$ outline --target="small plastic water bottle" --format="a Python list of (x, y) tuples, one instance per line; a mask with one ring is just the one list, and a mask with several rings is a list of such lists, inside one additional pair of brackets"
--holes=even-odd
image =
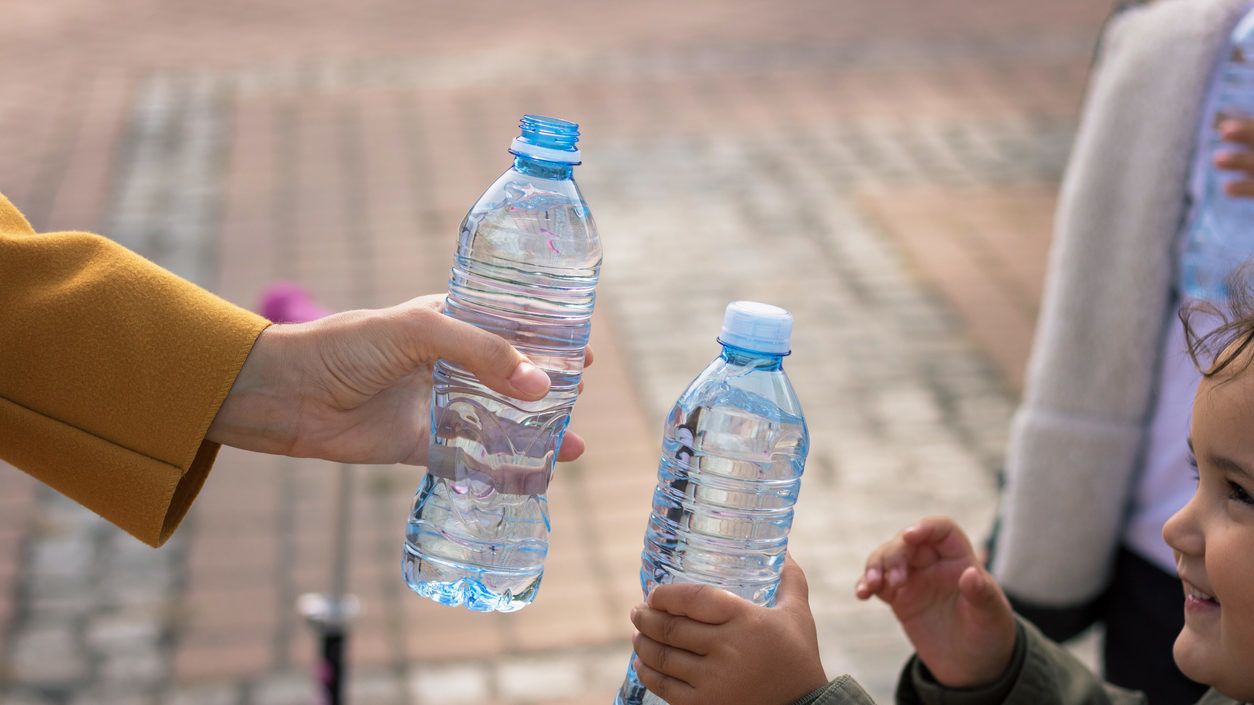
[[(792, 316), (782, 308), (744, 301), (728, 304), (719, 341), (723, 352), (682, 393), (666, 420), (656, 489), (642, 554), (641, 584), (646, 597), (658, 585), (676, 582), (703, 583), (721, 588), (760, 605), (773, 606), (808, 448), (808, 433), (799, 402), (781, 363), (790, 350)], [(629, 661), (627, 676), (615, 700), (616, 705), (663, 702), (643, 687)]]
[(506, 338), (551, 378), (551, 390), (542, 401), (526, 402), (504, 397), (486, 388), (464, 369), (441, 360), (434, 369), (428, 472), (417, 492), (407, 527), (402, 563), (403, 577), (414, 592), (446, 605), (461, 605), (470, 610), (511, 612), (534, 601), (542, 578), (550, 526), (545, 494), (578, 391), (603, 254), (594, 221), (571, 173), (580, 160), (578, 124), (529, 114), (521, 119), (521, 134), (510, 146), (515, 162), (476, 202), (464, 219), (449, 284), (446, 314)]
[(1254, 198), (1226, 195), (1224, 185), (1240, 177), (1238, 172), (1220, 170), (1213, 165), (1212, 158), (1217, 151), (1240, 149), (1237, 145), (1223, 141), (1218, 128), (1225, 119), (1254, 117), (1254, 12), (1248, 12), (1231, 33), (1228, 45), (1219, 58), (1212, 81), (1211, 92), (1198, 141), (1199, 152), (1194, 161), (1193, 203), (1178, 271), (1178, 279), (1185, 297), (1223, 303), (1229, 296), (1228, 277), (1254, 254)]

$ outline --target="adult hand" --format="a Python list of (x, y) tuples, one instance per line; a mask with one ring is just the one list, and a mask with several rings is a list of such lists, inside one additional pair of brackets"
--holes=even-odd
[[(365, 464), (426, 464), (429, 434), (428, 424), (433, 364), (442, 358), (459, 364), (496, 392), (525, 401), (541, 400), (550, 388), (548, 376), (502, 338), (442, 314), (444, 295), (429, 295), (386, 309), (349, 311), (307, 323), (272, 326), (261, 334), (206, 435), (209, 440), (253, 451)], [(572, 460), (583, 454), (584, 442), (577, 434), (567, 432), (557, 460)], [(585, 354), (585, 367), (593, 361), (590, 348)]]
[(775, 608), (760, 607), (726, 591), (705, 585), (675, 584), (656, 587), (646, 604), (634, 608), (630, 618), (639, 632), (634, 638), (637, 674), (645, 687), (672, 705), (697, 705), (716, 702), (721, 705), (786, 705), (827, 683), (819, 655), (816, 628), (808, 603), (808, 586), (801, 568), (789, 556), (783, 568)]
[(1216, 166), (1225, 170), (1239, 172), (1234, 179), (1225, 184), (1225, 193), (1231, 196), (1254, 197), (1254, 141), (1254, 119), (1244, 118), (1226, 118), (1219, 124), (1219, 132), (1222, 140), (1241, 148), (1230, 150), (1226, 149), (1215, 153), (1212, 160)]
[(929, 517), (908, 528), (872, 552), (856, 588), (856, 596), (863, 601), (874, 595), (889, 604), (920, 658), (941, 685), (951, 688), (979, 687), (995, 682), (1011, 664), (1017, 631), (1011, 607), (1003, 592), (976, 556), (966, 535), (950, 518)]

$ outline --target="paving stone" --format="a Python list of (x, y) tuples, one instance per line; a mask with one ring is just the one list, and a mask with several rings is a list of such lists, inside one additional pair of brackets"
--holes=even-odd
[(68, 578), (80, 576), (92, 568), (91, 563), (94, 557), (93, 546), (88, 537), (81, 535), (71, 535), (60, 539), (37, 542), (33, 548), (30, 570), (33, 575), (40, 576)]
[(29, 628), (14, 634), (10, 665), (11, 675), (14, 681), (20, 684), (51, 686), (67, 684), (85, 678), (88, 674), (88, 664), (76, 634), (68, 625)]
[(629, 642), (625, 642), (617, 648), (589, 655), (587, 665), (589, 690), (607, 693), (613, 693), (622, 684), (631, 655), (631, 646)]
[(158, 616), (144, 611), (138, 611), (130, 614), (117, 614), (93, 618), (86, 629), (85, 638), (86, 644), (96, 651), (102, 653), (124, 653), (150, 648), (158, 643), (162, 634), (163, 625)]
[(458, 705), (483, 702), (489, 698), (492, 688), (492, 674), (487, 666), (480, 664), (467, 664), (446, 667), (426, 666), (415, 669), (408, 677), (408, 691), (418, 705), (437, 705), (441, 704)]
[(168, 705), (238, 705), (240, 701), (240, 687), (233, 684), (226, 685), (209, 685), (180, 687), (166, 693), (162, 701)]
[(261, 680), (253, 689), (251, 702), (255, 705), (308, 705), (319, 697), (318, 687), (307, 673), (282, 673)]
[(153, 694), (140, 691), (134, 686), (119, 687), (111, 685), (100, 685), (92, 688), (91, 692), (83, 692), (69, 702), (73, 705), (157, 705), (158, 701)]
[(385, 674), (353, 671), (349, 682), (347, 692), (347, 701), (356, 705), (401, 705), (409, 702), (401, 679), (393, 674)]
[(149, 689), (163, 681), (169, 671), (166, 658), (153, 647), (145, 650), (138, 650), (121, 653), (104, 652), (98, 667), (98, 678), (107, 683), (124, 683), (132, 687)]
[(507, 659), (499, 663), (496, 669), (498, 687), (502, 697), (513, 702), (545, 702), (579, 693), (583, 688), (583, 678), (579, 661), (576, 656), (552, 658)]
[(33, 693), (5, 691), (6, 705), (56, 705), (58, 699)]

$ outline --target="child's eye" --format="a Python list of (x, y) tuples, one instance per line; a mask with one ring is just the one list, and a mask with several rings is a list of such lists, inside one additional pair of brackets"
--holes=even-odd
[(1254, 505), (1254, 498), (1239, 484), (1232, 481), (1228, 481), (1229, 489), (1229, 498), (1248, 505)]
[(1190, 451), (1187, 455), (1186, 460), (1191, 469), (1190, 473), (1196, 484), (1200, 479), (1199, 466), (1195, 455)]

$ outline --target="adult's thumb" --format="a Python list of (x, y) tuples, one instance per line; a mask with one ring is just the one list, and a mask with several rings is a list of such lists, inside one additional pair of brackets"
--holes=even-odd
[(795, 605), (808, 606), (808, 583), (805, 575), (798, 563), (792, 559), (791, 554), (786, 554), (784, 564), (781, 571), (780, 582), (777, 592), (776, 606), (783, 608)]
[(456, 364), (472, 374), (483, 384), (497, 392), (513, 398), (525, 400), (537, 400), (544, 397), (550, 386), (548, 375), (529, 360), (502, 337), (435, 311), (431, 315), (425, 317), (418, 335), (425, 339), (435, 356)]

